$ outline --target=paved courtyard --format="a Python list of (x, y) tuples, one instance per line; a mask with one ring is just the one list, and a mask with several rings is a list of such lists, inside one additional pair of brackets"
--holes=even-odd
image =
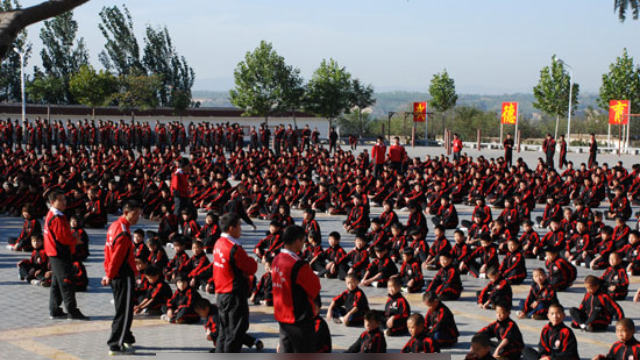
[[(30, 255), (26, 253), (13, 253), (0, 246), (0, 312), (3, 320), (0, 324), (0, 359), (99, 359), (108, 357), (106, 343), (114, 310), (111, 300), (110, 288), (101, 287), (99, 283), (103, 273), (103, 249), (106, 231), (88, 229), (91, 255), (86, 264), (90, 280), (88, 292), (76, 294), (80, 309), (92, 319), (88, 322), (75, 322), (48, 319), (48, 289), (33, 286), (18, 281), (16, 267), (18, 261)], [(204, 336), (202, 325), (171, 325), (155, 319), (134, 319), (133, 330), (137, 340), (137, 356), (153, 356), (158, 353), (195, 352), (206, 352), (210, 347)], [(454, 359), (462, 359), (468, 349), (471, 335), (496, 318), (493, 311), (478, 309), (475, 304), (475, 292), (481, 289), (487, 281), (463, 276), (464, 291), (460, 300), (446, 303), (453, 311), (461, 335), (455, 348), (447, 350)], [(251, 306), (250, 333), (264, 341), (266, 352), (275, 352), (278, 337), (278, 328), (273, 318), (271, 307)], [(605, 353), (616, 339), (612, 326), (608, 332), (595, 334), (576, 331), (582, 359), (589, 359), (599, 353)], [(343, 351), (355, 340), (362, 330), (330, 323), (334, 351)], [(577, 306), (585, 293), (582, 281), (586, 275), (596, 273), (581, 267), (578, 271), (578, 278), (573, 287), (558, 296), (564, 307)], [(537, 346), (540, 331), (545, 321), (517, 320), (526, 344)], [(323, 315), (332, 297), (345, 289), (343, 281), (322, 279), (322, 291)], [(21, 218), (1, 217), (0, 222), (0, 240), (4, 246), (7, 237), (17, 234), (22, 224)], [(258, 230), (254, 231), (246, 226), (241, 240), (249, 252), (268, 228), (266, 221), (257, 221)], [(640, 279), (632, 278), (629, 299), (620, 303), (628, 317), (640, 322), (640, 307), (630, 300), (640, 284)], [(326, 235), (333, 230), (342, 231), (343, 216), (333, 217), (319, 213), (318, 218), (326, 245)], [(365, 288), (372, 309), (383, 309), (386, 298), (386, 289)], [(442, 153), (442, 148), (407, 148), (410, 156), (438, 155)], [(606, 161), (612, 164), (621, 158), (628, 168), (637, 161), (637, 157), (605, 155), (599, 157), (600, 162)], [(525, 284), (514, 286), (514, 306), (527, 295), (530, 283), (530, 275)], [(387, 337), (388, 352), (398, 352), (409, 337)], [(425, 314), (426, 308), (421, 302), (421, 294), (407, 295), (413, 311)], [(532, 167), (542, 152), (524, 152), (513, 157), (523, 156)], [(457, 206), (461, 219), (469, 219), (472, 209), (465, 206)], [(586, 161), (587, 154), (571, 154), (567, 157), (575, 163)], [(353, 247), (353, 235), (344, 235), (342, 245), (347, 250)], [(156, 229), (158, 224), (142, 220), (135, 228)], [(485, 157), (496, 157), (502, 155), (501, 151), (482, 150)], [(541, 261), (527, 260), (528, 270), (544, 265)], [(292, 214), (297, 224), (301, 222), (301, 213), (295, 210)], [(404, 223), (409, 215), (405, 212), (399, 212), (400, 220)], [(379, 215), (381, 208), (372, 208), (372, 216)], [(538, 206), (532, 217), (541, 214), (542, 209)], [(433, 231), (430, 225), (429, 242), (433, 241)], [(429, 280), (435, 272), (426, 271), (426, 276)], [(452, 241), (452, 235), (449, 231), (446, 236)], [(203, 223), (203, 213), (198, 222)], [(173, 250), (167, 249), (170, 257)], [(213, 296), (205, 295), (213, 301)]]

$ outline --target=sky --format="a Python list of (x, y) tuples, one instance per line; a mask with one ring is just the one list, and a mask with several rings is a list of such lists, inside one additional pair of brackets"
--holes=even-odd
[[(323, 59), (333, 58), (356, 78), (373, 85), (376, 91), (408, 90), (426, 92), (433, 75), (445, 69), (454, 79), (458, 93), (477, 94), (530, 93), (538, 80), (540, 71), (555, 54), (572, 67), (575, 81), (579, 83), (583, 92), (598, 92), (602, 75), (625, 47), (638, 63), (640, 58), (640, 21), (628, 19), (621, 24), (613, 10), (613, 0), (457, 0), (187, 0), (130, 0), (125, 3), (130, 9), (141, 50), (146, 26), (167, 26), (179, 54), (184, 55), (196, 74), (195, 90), (227, 90), (233, 87), (233, 71), (246, 52), (252, 50), (263, 40), (269, 41), (287, 63), (300, 69), (303, 77), (308, 80)], [(122, 1), (92, 0), (75, 10), (74, 17), (79, 23), (78, 35), (84, 38), (90, 53), (90, 63), (99, 68), (98, 55), (106, 42), (98, 28), (100, 10), (103, 6), (122, 5)], [(28, 69), (40, 64), (40, 24), (28, 27), (28, 37), (35, 48)], [(21, 0), (23, 7), (35, 4), (42, 0)]]

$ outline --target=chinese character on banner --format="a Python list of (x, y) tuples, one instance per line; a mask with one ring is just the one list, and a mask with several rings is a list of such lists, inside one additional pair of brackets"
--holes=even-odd
[(424, 122), (426, 121), (426, 117), (427, 103), (425, 102), (414, 102), (413, 105), (413, 118), (414, 122)]
[(627, 125), (629, 117), (630, 109), (630, 105), (629, 100), (610, 100), (609, 120), (609, 124), (614, 125)]
[(503, 102), (502, 105), (501, 120), (501, 124), (516, 124), (518, 119), (517, 120), (518, 114), (518, 102)]

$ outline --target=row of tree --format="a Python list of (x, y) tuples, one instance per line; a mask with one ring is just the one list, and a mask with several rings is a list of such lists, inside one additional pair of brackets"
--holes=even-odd
[[(192, 103), (191, 91), (195, 78), (195, 73), (184, 57), (178, 54), (166, 27), (155, 28), (147, 24), (142, 50), (134, 33), (133, 20), (127, 7), (123, 4), (122, 9), (116, 6), (103, 7), (99, 14), (101, 20), (98, 26), (105, 39), (105, 46), (98, 56), (104, 70), (97, 71), (89, 62), (89, 55), (83, 38), (77, 36), (78, 24), (73, 18), (73, 13), (69, 11), (44, 22), (40, 35), (43, 46), (41, 52), (42, 68), (34, 67), (33, 75), (26, 80), (26, 91), (29, 102), (51, 104), (81, 104), (92, 107), (107, 105), (117, 105), (124, 109), (149, 108), (160, 106), (172, 107), (179, 111), (198, 104)], [(20, 53), (22, 53), (25, 67), (31, 55), (31, 45), (27, 41), (26, 29), (14, 41), (14, 50), (7, 53), (0, 66), (0, 101), (21, 101), (20, 77)], [(7, 11), (20, 8), (19, 0), (0, 0), (0, 11)]]

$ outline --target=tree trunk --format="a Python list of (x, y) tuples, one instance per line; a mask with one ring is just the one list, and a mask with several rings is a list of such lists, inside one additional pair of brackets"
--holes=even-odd
[(559, 123), (559, 115), (556, 115), (556, 119), (555, 130), (554, 139), (558, 139), (557, 138)]
[(33, 24), (46, 19), (60, 15), (90, 0), (50, 0), (31, 7), (0, 13), (0, 60), (3, 60), (7, 52), (10, 51), (14, 41), (19, 32), (29, 25)]

